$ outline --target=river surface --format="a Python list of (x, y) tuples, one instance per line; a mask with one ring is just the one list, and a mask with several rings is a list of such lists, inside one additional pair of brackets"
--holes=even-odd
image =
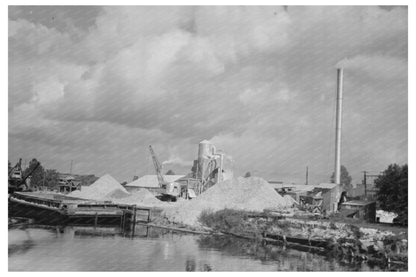
[(245, 240), (222, 236), (203, 236), (170, 231), (165, 229), (137, 226), (134, 234), (124, 232), (118, 228), (108, 227), (50, 227), (29, 226), (24, 228), (9, 229), (8, 260), (9, 271), (352, 271), (380, 271), (379, 267), (372, 267), (366, 264), (350, 264), (317, 254), (286, 248), (282, 246), (268, 245), (264, 246)]

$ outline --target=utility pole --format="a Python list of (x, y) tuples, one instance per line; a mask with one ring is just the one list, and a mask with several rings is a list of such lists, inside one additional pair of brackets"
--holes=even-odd
[(72, 172), (73, 160), (71, 160), (70, 167), (70, 173), (72, 176)]
[(365, 191), (365, 199), (367, 196), (367, 171), (363, 171), (364, 175), (363, 183)]
[[(368, 174), (371, 172), (375, 172), (373, 171), (363, 171), (364, 175), (363, 183), (365, 191), (365, 198), (367, 199), (368, 192), (372, 192), (370, 193), (370, 197), (373, 197), (375, 189), (374, 184), (374, 179), (379, 177), (379, 176), (383, 174), (383, 172), (381, 172), (378, 174)], [(373, 181), (368, 182), (369, 179)], [(368, 189), (368, 187), (370, 184), (370, 189)]]
[(306, 185), (308, 185), (308, 165), (306, 168)]

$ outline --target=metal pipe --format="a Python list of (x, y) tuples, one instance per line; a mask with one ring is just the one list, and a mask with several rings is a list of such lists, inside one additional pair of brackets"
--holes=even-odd
[(342, 110), (343, 88), (343, 68), (338, 68), (337, 71), (337, 93), (336, 116), (336, 129), (335, 152), (335, 182), (336, 184), (340, 184), (341, 180), (340, 181), (341, 169), (341, 140)]

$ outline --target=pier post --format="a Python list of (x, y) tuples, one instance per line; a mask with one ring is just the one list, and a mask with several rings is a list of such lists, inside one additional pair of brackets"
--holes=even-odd
[(132, 221), (133, 226), (132, 227), (132, 236), (134, 236), (135, 232), (136, 220), (137, 210), (135, 205), (134, 207), (134, 211)]
[(124, 225), (123, 227), (124, 220), (125, 212), (123, 209), (123, 213), (120, 219), (120, 227), (123, 231), (124, 229)]
[(94, 224), (95, 229), (96, 228), (98, 224), (98, 214), (96, 211), (95, 215)]

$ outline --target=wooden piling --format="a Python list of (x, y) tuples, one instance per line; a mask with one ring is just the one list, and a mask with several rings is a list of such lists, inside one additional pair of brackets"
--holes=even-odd
[(98, 214), (96, 211), (95, 215), (94, 224), (95, 229), (96, 228), (98, 224)]
[(121, 217), (120, 226), (121, 229), (124, 229), (125, 221), (125, 219), (126, 211), (123, 211), (123, 213)]
[(137, 214), (136, 206), (135, 205), (133, 209), (134, 209), (132, 221), (133, 226), (132, 227), (132, 234), (134, 237), (135, 232), (136, 220), (136, 212)]

